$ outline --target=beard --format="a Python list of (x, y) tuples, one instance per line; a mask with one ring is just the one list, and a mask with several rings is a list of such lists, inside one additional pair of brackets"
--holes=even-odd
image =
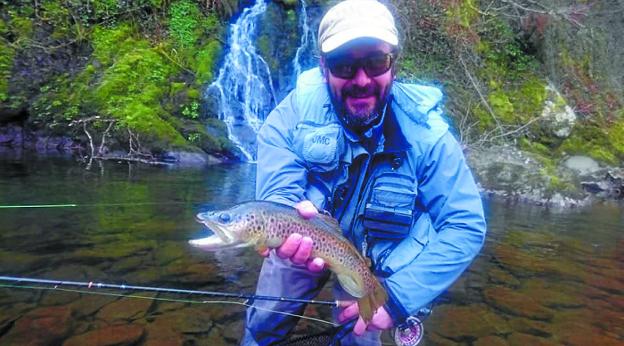
[[(381, 117), (382, 110), (386, 102), (387, 90), (380, 90), (379, 86), (375, 83), (370, 83), (366, 86), (350, 85), (346, 86), (340, 90), (340, 95), (330, 92), (334, 107), (347, 128), (358, 134), (361, 134), (374, 125)], [(361, 99), (365, 100), (367, 98), (375, 98), (373, 103), (365, 101), (357, 101)]]

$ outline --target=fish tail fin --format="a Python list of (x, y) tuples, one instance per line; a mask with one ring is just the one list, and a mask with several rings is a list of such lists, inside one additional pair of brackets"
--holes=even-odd
[(379, 282), (375, 279), (374, 290), (368, 294), (358, 299), (359, 314), (367, 324), (372, 318), (372, 317), (379, 307), (383, 306), (388, 298), (387, 293), (384, 288)]

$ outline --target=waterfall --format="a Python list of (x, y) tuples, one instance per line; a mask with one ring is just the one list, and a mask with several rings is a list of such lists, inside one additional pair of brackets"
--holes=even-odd
[[(265, 60), (259, 55), (254, 44), (257, 34), (257, 21), (262, 18), (267, 8), (267, 0), (257, 0), (253, 6), (245, 9), (236, 21), (230, 25), (228, 48), (223, 63), (214, 82), (209, 85), (206, 90), (206, 98), (213, 97), (219, 100), (219, 117), (227, 126), (229, 139), (241, 150), (245, 160), (252, 162), (256, 160), (257, 149), (256, 134), (270, 111), (276, 106), (277, 100), (269, 67)], [(301, 38), (295, 56), (292, 61), (293, 81), (306, 68), (312, 66), (314, 58), (312, 53), (316, 44), (316, 38), (308, 23), (308, 18), (305, 0), (301, 0), (301, 7), (299, 15), (298, 24), (301, 31)]]
[(253, 6), (244, 10), (235, 23), (230, 25), (229, 42), (229, 50), (226, 54), (221, 68), (215, 81), (208, 86), (207, 93), (212, 93), (216, 92), (220, 102), (219, 107), (219, 117), (227, 126), (229, 139), (237, 145), (243, 154), (245, 160), (252, 161), (256, 160), (256, 134), (268, 114), (276, 105), (275, 94), (270, 70), (265, 60), (257, 53), (254, 43), (257, 33), (257, 21), (267, 9), (266, 0), (257, 0)]
[(303, 70), (304, 67), (310, 67), (311, 53), (316, 45), (316, 37), (314, 33), (310, 28), (308, 24), (307, 5), (305, 0), (301, 0), (301, 9), (299, 15), (299, 26), (302, 32), (299, 46), (294, 57), (293, 62), (294, 79), (296, 79)]

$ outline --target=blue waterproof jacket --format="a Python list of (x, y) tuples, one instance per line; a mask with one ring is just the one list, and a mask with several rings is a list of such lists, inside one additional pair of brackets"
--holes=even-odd
[[(427, 304), (451, 285), (469, 265), (483, 245), (486, 229), (481, 199), (460, 147), (442, 117), (442, 92), (435, 87), (394, 82), (390, 93), (389, 104), (380, 123), (360, 139), (343, 127), (332, 106), (326, 83), (319, 69), (315, 68), (305, 72), (299, 77), (296, 88), (271, 112), (258, 134), (258, 155), (256, 198), (292, 205), (302, 200), (310, 200), (320, 209), (328, 211), (339, 220), (344, 234), (361, 251), (371, 259), (374, 272), (381, 280), (389, 295), (386, 308), (397, 325)], [(287, 285), (289, 279), (301, 281), (302, 270), (281, 262), (274, 256), (266, 260), (259, 279), (258, 292), (274, 294), (313, 296), (320, 285), (314, 279), (298, 292), (294, 286), (279, 288), (274, 287)], [(268, 318), (252, 308), (248, 311), (247, 334), (254, 334), (257, 342), (273, 342), (295, 324), (289, 322), (277, 322), (281, 317)], [(271, 329), (273, 339), (261, 339), (261, 329)], [(278, 309), (291, 309), (301, 311), (301, 307), (282, 306)], [(287, 278), (291, 267), (298, 275)]]

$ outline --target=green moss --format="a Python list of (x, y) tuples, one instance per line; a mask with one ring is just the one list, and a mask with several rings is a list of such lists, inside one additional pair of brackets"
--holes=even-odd
[(170, 96), (173, 97), (178, 93), (186, 89), (186, 83), (180, 82), (174, 82), (170, 84)]
[(560, 154), (570, 154), (587, 155), (597, 160), (611, 164), (617, 164), (618, 160), (617, 156), (614, 152), (612, 145), (609, 143), (607, 130), (590, 123), (584, 123), (576, 126), (571, 136), (563, 141), (563, 142), (556, 152)]
[(33, 31), (33, 23), (32, 19), (26, 17), (18, 16), (13, 16), (10, 22), (11, 31), (17, 34), (21, 38), (28, 38), (32, 37)]
[[(524, 125), (532, 119), (540, 115), (547, 97), (546, 83), (533, 74), (527, 74), (523, 82), (509, 85), (500, 84), (495, 80), (490, 80), (490, 92), (488, 95), (488, 102), (499, 122), (505, 125)], [(473, 109), (473, 113), (479, 120), (481, 129), (486, 130), (495, 125), (491, 114), (484, 109), (483, 105), (479, 104)]]
[[(97, 26), (95, 27), (91, 37), (91, 43), (94, 49), (93, 55), (102, 65), (110, 65), (114, 62), (114, 58), (118, 56), (122, 56), (126, 53), (136, 48), (145, 48), (150, 45), (145, 41), (133, 39), (135, 30), (129, 23), (123, 23), (113, 28), (108, 28), (101, 26)], [(137, 47), (138, 44), (142, 47)]]
[(462, 0), (454, 2), (454, 5), (450, 6), (447, 10), (446, 16), (453, 22), (458, 24), (464, 28), (470, 28), (473, 23), (479, 18), (478, 5), (477, 7), (474, 0)]
[(9, 96), (9, 79), (11, 75), (12, 66), (15, 53), (14, 49), (2, 40), (0, 40), (0, 102), (4, 102), (8, 100)]
[(181, 0), (172, 4), (169, 10), (169, 19), (168, 26), (170, 35), (174, 40), (178, 46), (186, 48), (193, 46), (200, 36), (202, 32), (200, 25), (201, 12), (196, 4), (188, 0)]
[(531, 141), (524, 137), (519, 139), (518, 144), (520, 148), (526, 151), (540, 155), (544, 157), (548, 157), (552, 154), (552, 150), (544, 144), (537, 142)]
[(155, 139), (169, 141), (175, 145), (184, 145), (184, 140), (176, 130), (162, 118), (166, 115), (161, 105), (161, 101), (169, 76), (176, 72), (175, 67), (171, 66), (165, 59), (152, 48), (147, 48), (147, 42), (136, 42), (135, 48), (131, 51), (115, 57), (116, 63), (108, 68), (104, 74), (100, 84), (95, 90), (93, 97), (106, 116), (116, 118), (131, 129)]
[(201, 94), (199, 90), (195, 88), (191, 88), (187, 90), (187, 95), (189, 99), (195, 100), (199, 100), (201, 96)]
[(211, 41), (198, 50), (194, 57), (193, 64), (193, 68), (198, 84), (202, 84), (212, 80), (217, 60), (221, 51), (221, 44), (217, 41)]
[(118, 0), (96, 0), (91, 3), (95, 12), (93, 16), (100, 17), (108, 17), (114, 15), (118, 10)]
[(607, 137), (610, 143), (620, 158), (624, 158), (624, 117), (610, 127), (607, 131)]
[(490, 105), (495, 113), (499, 118), (507, 123), (513, 122), (516, 114), (514, 111), (514, 105), (512, 104), (508, 94), (502, 90), (493, 90), (488, 96), (488, 100)]

